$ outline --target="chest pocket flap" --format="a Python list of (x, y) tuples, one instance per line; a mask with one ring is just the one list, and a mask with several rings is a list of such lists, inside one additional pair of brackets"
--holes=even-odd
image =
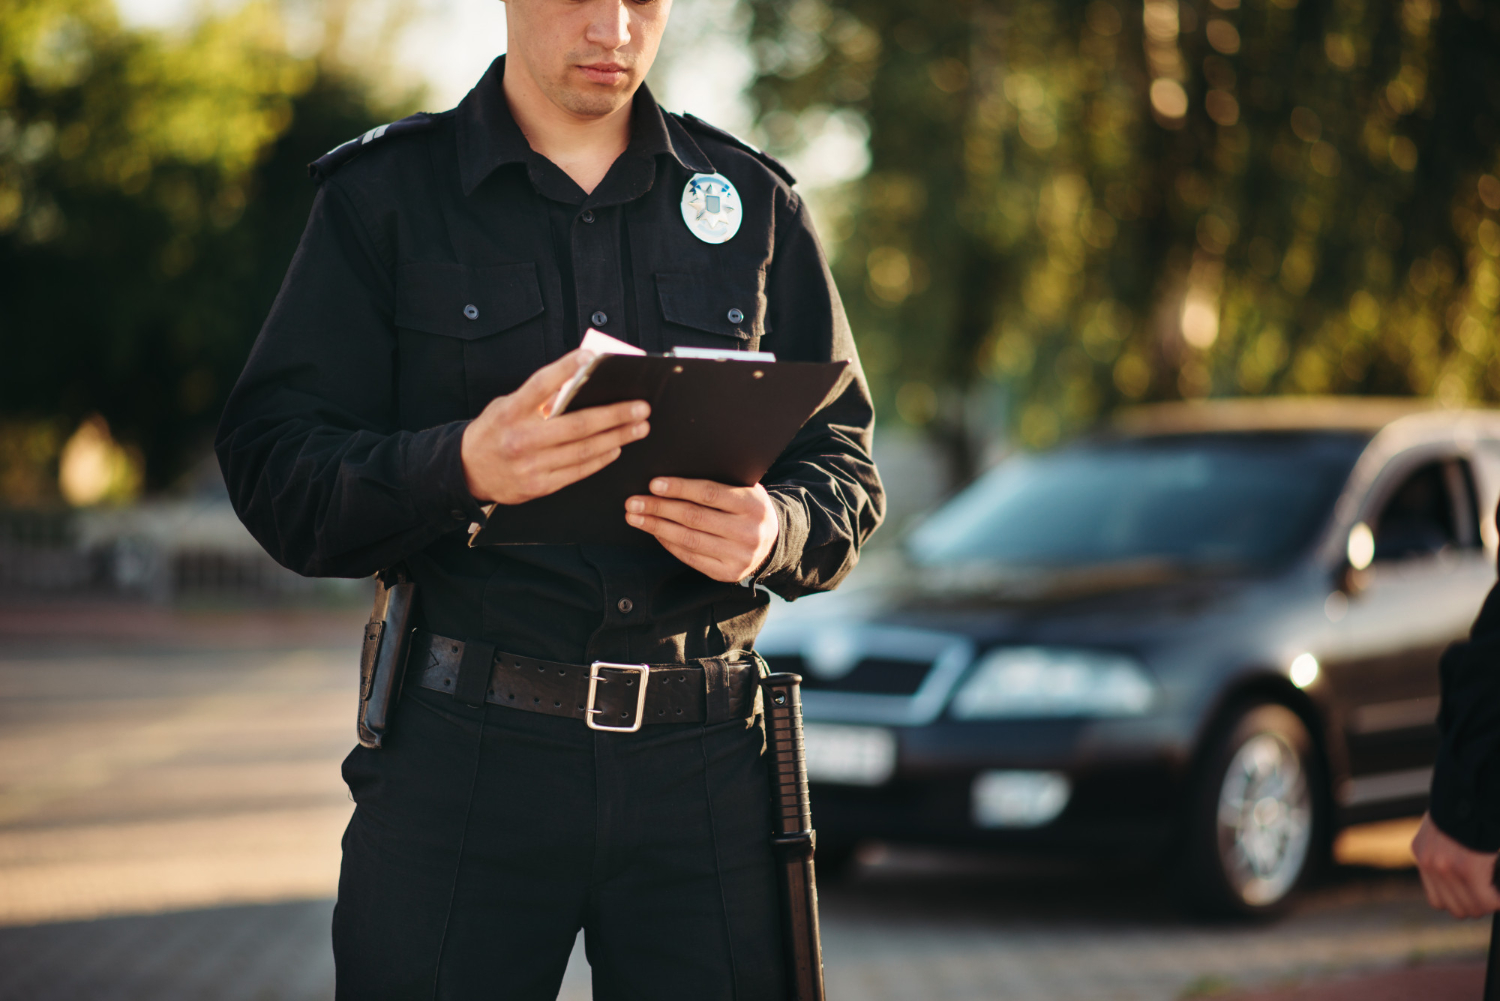
[(747, 340), (757, 339), (764, 335), (765, 297), (762, 289), (763, 275), (757, 274), (755, 282), (738, 283), (725, 280), (722, 276), (681, 273), (658, 273), (655, 277), (663, 317), (666, 321), (725, 337)]
[(456, 264), (414, 262), (398, 267), (395, 321), (398, 327), (472, 341), (498, 333), (540, 315), (545, 310), (533, 263), (522, 263), (472, 268)]

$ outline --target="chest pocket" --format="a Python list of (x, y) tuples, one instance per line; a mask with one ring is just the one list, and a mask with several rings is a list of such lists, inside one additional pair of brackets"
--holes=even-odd
[(398, 267), (395, 316), (400, 356), (398, 383), (402, 427), (417, 429), (475, 416), (492, 398), (512, 391), (545, 362), (544, 307), (534, 263), (474, 267), (445, 263), (412, 262)]
[(730, 282), (721, 276), (686, 273), (657, 273), (655, 277), (662, 317), (666, 324), (663, 333), (664, 347), (669, 348), (679, 345), (756, 351), (764, 332), (766, 304), (763, 273), (757, 272), (751, 282)]

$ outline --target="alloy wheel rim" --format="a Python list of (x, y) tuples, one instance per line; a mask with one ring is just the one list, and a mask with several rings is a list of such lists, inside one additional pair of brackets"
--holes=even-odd
[(1311, 800), (1307, 778), (1300, 754), (1283, 735), (1264, 731), (1251, 737), (1238, 749), (1228, 765), (1221, 787), (1217, 815), (1219, 856), (1230, 885), (1245, 903), (1255, 907), (1273, 904), (1289, 892), (1301, 874), (1311, 842)]

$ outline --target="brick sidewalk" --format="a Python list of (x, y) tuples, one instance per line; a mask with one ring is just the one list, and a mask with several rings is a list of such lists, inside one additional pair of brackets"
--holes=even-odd
[(1338, 978), (1327, 982), (1256, 993), (1221, 996), (1221, 1001), (1479, 1001), (1483, 990), (1485, 968), (1482, 960), (1469, 963), (1411, 967), (1361, 976)]
[[(0, 633), (0, 927), (0, 998), (4, 1001), (327, 1001), (333, 987), (327, 925), (337, 876), (339, 831), (352, 806), (339, 778), (339, 762), (352, 744), (358, 621), (256, 613), (238, 620), (164, 612), (137, 625), (132, 641), (109, 643), (106, 627), (82, 628), (49, 641), (40, 626), (18, 647)], [(1345, 867), (1303, 899), (1286, 919), (1270, 925), (1202, 925), (1183, 920), (1152, 875), (941, 853), (897, 851), (869, 858), (850, 880), (822, 888), (829, 1001), (1173, 1001), (1324, 982), (1317, 990), (1343, 990), (1340, 974), (1389, 969), (1373, 979), (1354, 980), (1359, 1001), (1377, 1001), (1382, 981), (1407, 997), (1449, 1001), (1432, 992), (1470, 969), (1488, 939), (1488, 922), (1457, 922), (1427, 908), (1414, 874)], [(587, 965), (576, 955), (561, 997), (581, 1001), (589, 996)], [(1283, 993), (1256, 1001), (1329, 1001), (1341, 995)], [(308, 636), (338, 641), (330, 647), (288, 648)], [(1419, 956), (1430, 965), (1401, 970)]]

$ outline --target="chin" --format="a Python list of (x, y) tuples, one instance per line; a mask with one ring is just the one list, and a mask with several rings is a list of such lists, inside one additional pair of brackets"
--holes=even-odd
[(635, 88), (617, 90), (612, 88), (592, 87), (579, 87), (561, 88), (555, 95), (556, 103), (570, 113), (584, 117), (602, 117), (617, 110), (629, 101)]

